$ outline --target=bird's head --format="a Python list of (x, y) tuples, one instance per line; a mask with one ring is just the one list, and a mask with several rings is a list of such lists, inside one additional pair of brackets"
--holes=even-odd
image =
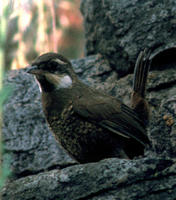
[(36, 78), (40, 88), (43, 92), (50, 92), (56, 89), (64, 88), (68, 88), (72, 87), (73, 82), (76, 78), (76, 75), (73, 69), (70, 61), (63, 57), (63, 56), (56, 53), (46, 53), (36, 58), (29, 68), (27, 68), (27, 73), (33, 74)]

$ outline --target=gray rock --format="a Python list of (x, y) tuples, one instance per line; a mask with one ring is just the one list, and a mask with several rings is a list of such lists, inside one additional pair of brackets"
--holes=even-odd
[(166, 1), (160, 0), (153, 0), (155, 1), (147, 0), (142, 2), (135, 0), (96, 0), (98, 1), (90, 0), (81, 0), (81, 10), (84, 17), (84, 21), (86, 44), (85, 50), (87, 55), (100, 53), (108, 59), (111, 66), (117, 70), (120, 76), (122, 76), (132, 70), (137, 56), (140, 50), (146, 47), (154, 48), (153, 56), (164, 50), (174, 47), (176, 47), (176, 43), (175, 39), (176, 35), (175, 31), (176, 25), (176, 0), (170, 0)]
[(149, 158), (134, 160), (124, 160), (115, 158), (99, 161), (101, 162), (73, 166), (60, 170), (51, 170), (51, 171), (19, 179), (7, 185), (2, 191), (2, 196), (3, 200), (42, 200), (46, 199), (55, 200), (55, 199), (68, 200), (88, 199), (95, 200), (119, 199), (128, 200), (134, 199), (147, 200), (145, 199), (155, 200), (164, 199), (171, 200), (175, 200), (176, 190), (175, 182), (176, 180), (176, 167), (174, 162), (168, 159), (154, 158), (156, 159)]

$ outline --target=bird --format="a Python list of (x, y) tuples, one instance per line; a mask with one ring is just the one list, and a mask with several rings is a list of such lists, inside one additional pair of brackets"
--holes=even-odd
[[(145, 147), (151, 145), (146, 132), (146, 120), (140, 117), (141, 108), (139, 112), (138, 106), (135, 103), (137, 95), (140, 97), (140, 102), (145, 101), (143, 88), (145, 88), (149, 67), (149, 53), (144, 50), (139, 56), (135, 68), (135, 78), (133, 86), (134, 91), (131, 98), (132, 107), (127, 106), (115, 97), (112, 96), (87, 85), (80, 80), (76, 74), (70, 61), (60, 54), (51, 52), (43, 54), (36, 58), (27, 69), (27, 73), (34, 75), (39, 87), (41, 94), (42, 108), (49, 127), (54, 135), (56, 140), (69, 155), (75, 160), (80, 163), (98, 162), (103, 159), (115, 157), (125, 159), (132, 159), (139, 155), (143, 155)], [(143, 110), (146, 110), (145, 105)]]
[(131, 97), (131, 108), (138, 114), (145, 124), (149, 124), (150, 108), (148, 102), (145, 97), (146, 95), (146, 89), (148, 73), (151, 65), (151, 61), (149, 58), (151, 51), (146, 49), (143, 51), (141, 51), (137, 59), (135, 66), (133, 83), (133, 87)]

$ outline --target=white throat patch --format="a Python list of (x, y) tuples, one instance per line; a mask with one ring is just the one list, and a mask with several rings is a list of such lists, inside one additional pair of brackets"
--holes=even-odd
[(68, 88), (72, 86), (72, 80), (70, 76), (68, 75), (63, 76), (61, 79), (60, 77), (60, 81), (57, 87), (58, 89), (61, 88)]
[[(70, 76), (68, 75), (67, 75), (60, 77), (56, 75), (51, 75), (50, 73), (50, 76), (45, 76), (50, 83), (51, 83), (52, 85), (53, 83), (56, 88), (57, 89), (66, 88), (70, 88), (72, 85), (72, 80)], [(37, 83), (39, 87), (40, 92), (42, 92), (42, 88), (40, 82), (38, 81), (36, 77), (35, 78)]]

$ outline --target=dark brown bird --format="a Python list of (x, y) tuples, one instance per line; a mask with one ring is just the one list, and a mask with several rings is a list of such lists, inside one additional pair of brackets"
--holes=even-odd
[[(37, 81), (39, 85), (42, 96), (42, 100), (43, 110), (47, 121), (56, 139), (69, 154), (80, 163), (84, 163), (98, 161), (104, 158), (114, 157), (125, 158), (132, 158), (143, 153), (144, 148), (149, 142), (146, 133), (145, 125), (144, 121), (140, 119), (137, 113), (117, 99), (90, 87), (80, 81), (75, 73), (69, 60), (58, 54), (54, 53), (47, 53), (38, 57), (29, 68), (27, 72), (35, 75)], [(134, 84), (139, 82), (139, 86), (141, 90), (145, 89), (146, 81), (142, 81), (147, 78), (147, 73), (137, 73), (141, 69), (147, 72), (149, 68), (148, 61), (150, 56), (144, 51), (139, 58), (136, 67), (136, 74)], [(132, 96), (132, 103), (135, 110), (134, 99)], [(137, 94), (138, 88), (134, 87), (136, 91)], [(139, 93), (140, 98), (142, 98), (141, 93)]]
[(146, 91), (146, 86), (148, 74), (151, 62), (151, 60), (149, 60), (150, 52), (145, 49), (144, 51), (141, 51), (138, 57), (136, 62), (134, 74), (133, 89), (131, 96), (131, 106), (134, 111), (138, 114), (145, 124), (148, 124), (149, 118), (149, 106), (147, 100), (145, 99)]

